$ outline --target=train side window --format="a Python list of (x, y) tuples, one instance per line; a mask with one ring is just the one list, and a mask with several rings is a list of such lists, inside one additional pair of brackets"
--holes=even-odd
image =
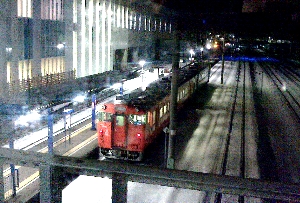
[(113, 114), (104, 112), (100, 112), (99, 111), (98, 116), (99, 121), (106, 121), (111, 122), (112, 116), (112, 115)]
[(128, 116), (130, 117), (128, 118), (130, 123), (136, 125), (142, 125), (146, 124), (146, 115), (136, 115), (132, 114)]
[(167, 105), (164, 105), (164, 111), (163, 109), (165, 115), (167, 112)]
[(116, 118), (116, 125), (119, 126), (124, 126), (124, 116), (122, 115), (117, 115)]
[(163, 107), (161, 107), (160, 110), (159, 117), (161, 118), (163, 115)]
[(149, 114), (147, 116), (147, 120), (149, 121), (147, 121), (150, 126), (154, 125), (153, 124), (153, 120), (152, 113), (150, 111), (146, 114)]

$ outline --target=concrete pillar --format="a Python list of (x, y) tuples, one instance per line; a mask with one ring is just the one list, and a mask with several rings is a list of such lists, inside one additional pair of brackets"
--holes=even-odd
[(73, 47), (73, 31), (76, 31), (76, 24), (73, 23), (73, 1), (64, 1), (64, 8), (68, 8), (69, 9), (64, 9), (64, 13), (65, 29), (65, 71), (72, 71), (73, 69), (73, 49), (77, 50), (75, 49), (78, 47)]
[(3, 170), (4, 162), (0, 157), (0, 202), (5, 202), (4, 199), (5, 201), (4, 195), (5, 191), (4, 190), (4, 183)]
[(82, 10), (83, 6), (82, 5), (82, 1), (76, 0), (75, 0), (76, 4), (77, 5), (75, 9), (77, 9), (77, 21), (76, 25), (77, 37), (77, 43), (76, 47), (78, 55), (77, 56), (77, 65), (76, 76), (79, 77), (83, 77), (85, 73), (81, 70), (84, 70), (85, 66), (84, 68), (85, 55), (82, 53), (85, 53), (85, 47), (82, 47), (84, 44), (81, 43), (83, 38), (85, 37), (85, 27), (81, 24), (86, 21), (84, 20), (86, 19), (82, 19), (82, 12), (85, 13), (85, 10)]
[(9, 51), (8, 53), (6, 49), (9, 46), (8, 41), (8, 34), (7, 29), (8, 31), (7, 22), (7, 11), (6, 7), (7, 1), (5, 0), (0, 0), (0, 10), (1, 8), (0, 17), (0, 34), (1, 32), (0, 39), (0, 99), (4, 97), (4, 95), (7, 96), (6, 92), (7, 88), (7, 63)]
[(33, 3), (33, 47), (32, 74), (33, 77), (40, 75), (41, 75), (41, 1), (39, 0), (34, 0)]
[(19, 79), (19, 60), (21, 60), (25, 57), (22, 54), (22, 53), (24, 49), (24, 44), (22, 40), (24, 33), (23, 25), (23, 21), (20, 22), (17, 15), (17, 0), (12, 0), (14, 1), (8, 1), (9, 11), (10, 15), (6, 15), (10, 17), (9, 21), (10, 25), (10, 42), (12, 46), (12, 50), (11, 71), (11, 76), (13, 81), (18, 81)]
[(127, 203), (127, 179), (126, 175), (122, 174), (120, 174), (114, 173), (112, 177), (112, 203)]
[(60, 182), (65, 180), (62, 177), (61, 168), (54, 167), (50, 165), (41, 165), (40, 168), (40, 202), (43, 203), (45, 202), (50, 203), (55, 203), (62, 202), (62, 190), (65, 185), (64, 182)]
[(170, 123), (169, 128), (170, 130), (168, 144), (167, 168), (172, 169), (174, 169), (174, 138), (176, 134), (177, 126), (177, 106), (178, 86), (179, 68), (179, 63), (180, 55), (179, 50), (180, 52), (180, 43), (178, 27), (176, 25), (175, 29), (176, 28), (174, 32), (174, 44), (172, 62), (172, 70), (171, 91), (170, 112)]

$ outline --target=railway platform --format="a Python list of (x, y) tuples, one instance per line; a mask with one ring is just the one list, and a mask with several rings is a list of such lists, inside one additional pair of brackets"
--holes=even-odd
[[(253, 100), (252, 85), (250, 80), (248, 64), (237, 62), (225, 62), (224, 77), (224, 83), (221, 85), (221, 62), (212, 67), (210, 80), (206, 87), (199, 89), (194, 97), (178, 115), (179, 119), (177, 133), (175, 139), (175, 171), (187, 171), (229, 176), (235, 176), (241, 178), (260, 179), (258, 159), (256, 153), (257, 126), (255, 116), (255, 112)], [(224, 202), (239, 202), (241, 198), (249, 202), (261, 202), (261, 199), (252, 197), (246, 197), (235, 195), (223, 195), (216, 193), (198, 191), (140, 183), (127, 182), (127, 202), (140, 202), (141, 198), (145, 202), (187, 202), (191, 203), (196, 202), (213, 202), (217, 199)], [(97, 148), (97, 140), (95, 136), (95, 131), (92, 132), (90, 123), (86, 123), (74, 130), (75, 134), (70, 137), (63, 134), (56, 150), (55, 154), (66, 156), (84, 157), (93, 148)], [(36, 181), (37, 190), (31, 191), (28, 189), (19, 192), (16, 198), (8, 202), (17, 202), (23, 200), (38, 191), (39, 183), (37, 178)], [(83, 194), (79, 192), (71, 192), (73, 199), (79, 200)], [(103, 184), (108, 184), (101, 188), (110, 188), (112, 183), (106, 179)], [(102, 190), (94, 194), (98, 197), (107, 190)], [(87, 146), (86, 150), (79, 151), (83, 146)], [(39, 151), (44, 149), (32, 149), (29, 150)], [(77, 133), (85, 136), (74, 136)], [(81, 183), (78, 187), (84, 187)], [(92, 195), (88, 197), (91, 199)]]

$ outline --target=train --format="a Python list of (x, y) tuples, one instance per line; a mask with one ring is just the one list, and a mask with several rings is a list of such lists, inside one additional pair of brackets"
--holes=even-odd
[[(151, 144), (169, 123), (170, 114), (171, 82), (172, 72), (169, 75), (161, 78), (152, 83), (144, 90), (138, 88), (128, 94), (118, 95), (114, 100), (98, 105), (96, 119), (96, 127), (98, 139), (99, 158), (109, 158), (136, 161), (142, 161), (144, 156), (145, 149)], [(192, 63), (185, 67), (179, 69), (177, 105), (178, 110), (183, 107), (185, 101), (190, 98), (195, 91), (199, 86), (208, 82), (208, 70), (196, 63)]]

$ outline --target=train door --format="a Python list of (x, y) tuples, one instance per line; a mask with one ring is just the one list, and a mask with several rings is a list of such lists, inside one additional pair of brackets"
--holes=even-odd
[(126, 116), (122, 114), (117, 114), (114, 116), (113, 123), (114, 128), (113, 126), (114, 135), (112, 138), (112, 147), (118, 148), (122, 148), (126, 147), (127, 143), (127, 135)]

